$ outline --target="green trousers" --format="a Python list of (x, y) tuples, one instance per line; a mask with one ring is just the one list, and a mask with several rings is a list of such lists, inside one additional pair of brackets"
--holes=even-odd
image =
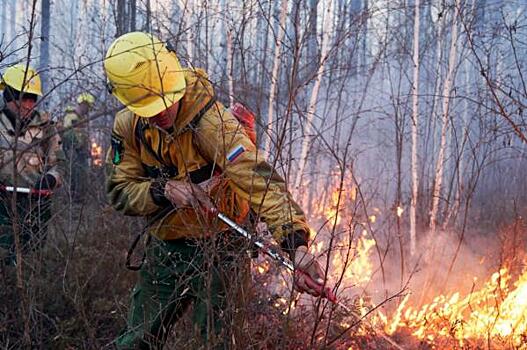
[[(17, 222), (20, 235), (20, 241), (23, 253), (40, 249), (45, 243), (47, 236), (47, 231), (48, 222), (51, 216), (51, 203), (49, 198), (42, 198), (19, 194), (17, 198), (16, 211), (17, 209)], [(13, 221), (14, 215), (11, 204), (11, 194), (2, 193), (0, 196), (0, 248), (7, 250), (7, 255), (3, 254), (3, 262), (8, 265), (16, 263), (15, 245), (15, 241), (13, 233)]]
[(229, 329), (243, 329), (243, 314), (242, 309), (248, 295), (245, 290), (248, 285), (248, 259), (242, 242), (223, 237), (223, 238), (204, 240), (186, 240), (162, 241), (153, 239), (146, 248), (146, 259), (139, 273), (139, 280), (132, 291), (131, 302), (126, 330), (116, 339), (117, 349), (162, 349), (170, 329), (191, 304), (193, 305), (192, 318), (194, 328), (182, 332), (195, 332), (201, 335), (201, 341), (217, 349), (229, 348), (226, 342), (230, 339)]

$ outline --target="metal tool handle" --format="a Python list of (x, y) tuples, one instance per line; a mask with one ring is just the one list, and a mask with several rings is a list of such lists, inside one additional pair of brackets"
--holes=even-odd
[[(336, 296), (333, 292), (330, 287), (325, 287), (317, 283), (305, 272), (294, 268), (292, 262), (286, 259), (272, 248), (267, 246), (267, 245), (250, 234), (246, 230), (223, 214), (216, 211), (212, 211), (217, 215), (217, 217), (231, 228), (244, 237), (254, 242), (255, 245), (272, 258), (278, 261), (281, 265), (298, 274), (302, 274), (310, 288), (317, 291), (320, 295), (336, 305), (340, 306), (346, 311), (358, 319), (362, 319), (363, 317), (338, 300)], [(399, 350), (405, 350), (401, 346), (385, 333), (383, 329), (379, 330), (379, 335), (388, 342), (395, 348)]]
[(16, 187), (16, 191), (15, 191), (15, 187), (11, 186), (0, 186), (0, 190), (3, 190), (9, 192), (14, 192), (34, 195), (46, 197), (52, 195), (52, 191), (50, 190), (42, 190), (31, 188), (20, 187)]
[(310, 275), (303, 271), (296, 269), (291, 261), (282, 256), (282, 255), (272, 248), (268, 246), (263, 242), (257, 239), (243, 228), (235, 222), (222, 213), (217, 213), (217, 217), (231, 228), (244, 237), (250, 240), (263, 252), (291, 271), (297, 274), (301, 274), (310, 288), (316, 291), (323, 297), (327, 299), (333, 303), (337, 304), (337, 298), (330, 287), (324, 287), (313, 280)]

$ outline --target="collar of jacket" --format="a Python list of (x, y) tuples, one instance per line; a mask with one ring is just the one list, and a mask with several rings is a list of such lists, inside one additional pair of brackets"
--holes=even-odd
[(196, 116), (209, 102), (214, 96), (214, 89), (204, 70), (198, 68), (196, 69), (186, 69), (185, 71), (186, 89), (185, 94), (179, 103), (181, 103), (177, 117), (174, 124), (174, 132), (177, 134), (186, 128), (185, 127), (191, 123)]
[[(48, 124), (48, 121), (42, 119), (40, 113), (36, 110), (34, 110), (29, 118), (23, 121), (21, 125), (21, 132), (22, 134), (28, 129), (26, 128), (34, 126), (36, 127), (40, 127)], [(9, 124), (3, 123), (11, 126), (11, 132), (15, 132), (16, 125), (16, 121), (18, 117), (14, 112), (10, 110), (2, 99), (2, 103), (0, 103), (0, 118), (6, 119)]]

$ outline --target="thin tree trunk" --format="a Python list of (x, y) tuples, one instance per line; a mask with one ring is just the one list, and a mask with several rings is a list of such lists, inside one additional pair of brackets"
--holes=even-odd
[[(262, 39), (263, 45), (259, 45), (257, 46), (261, 51), (259, 63), (258, 65), (259, 69), (259, 74), (258, 83), (259, 91), (266, 91), (268, 86), (268, 79), (265, 79), (265, 75), (267, 72), (267, 68), (269, 40), (269, 34), (271, 26), (268, 22), (263, 20), (258, 22), (262, 24), (257, 26), (257, 28), (261, 28), (265, 22), (265, 30)], [(257, 98), (258, 118), (260, 118), (258, 121), (260, 126), (257, 130), (257, 140), (260, 145), (262, 144), (262, 140), (266, 141), (267, 139), (263, 137), (266, 128), (260, 116), (262, 115), (263, 93), (258, 93)], [(272, 4), (269, 0), (266, 10), (268, 12), (264, 12), (264, 8), (261, 6), (261, 14), (258, 19), (265, 18), (270, 18), (272, 10)]]
[(265, 140), (266, 138), (264, 149), (265, 153), (269, 156), (272, 142), (272, 134), (274, 117), (273, 115), (276, 91), (278, 82), (278, 76), (280, 64), (281, 49), (284, 36), (288, 5), (288, 0), (282, 0), (278, 32), (275, 43), (275, 50), (271, 80), (271, 84), (268, 103), (268, 116), (266, 130), (268, 131), (264, 134)]
[(418, 189), (418, 166), (417, 162), (418, 140), (419, 102), (418, 96), (419, 92), (419, 45), (420, 29), (419, 31), (420, 15), (419, 8), (420, 4), (419, 0), (415, 0), (414, 34), (413, 53), (413, 63), (414, 67), (412, 89), (412, 107), (413, 111), (412, 116), (412, 122), (411, 133), (412, 137), (411, 158), (411, 172), (412, 184), (410, 208), (410, 253), (412, 257), (415, 254), (416, 246), (416, 213)]
[(210, 64), (211, 58), (209, 42), (209, 30), (210, 26), (209, 17), (209, 0), (202, 2), (201, 6), (199, 7), (202, 7), (204, 12), (204, 40), (203, 38), (204, 47), (203, 52), (205, 56), (203, 62), (204, 60), (205, 70), (208, 72), (211, 66)]
[(1, 25), (0, 30), (1, 35), (0, 40), (6, 41), (9, 39), (7, 33), (7, 8), (8, 0), (4, 0), (1, 4)]
[(295, 191), (299, 188), (301, 183), (303, 174), (307, 160), (308, 150), (311, 145), (311, 134), (313, 127), (313, 121), (316, 110), (318, 95), (322, 79), (322, 74), (326, 65), (329, 52), (329, 48), (330, 34), (332, 33), (333, 19), (333, 1), (329, 0), (327, 6), (324, 16), (323, 28), (322, 31), (323, 33), (321, 47), (321, 57), (314, 84), (306, 117), (306, 121), (302, 146), (301, 155), (300, 153), (299, 163), (294, 184)]
[(136, 0), (129, 0), (129, 13), (130, 15), (129, 30), (132, 32), (136, 31), (136, 23), (137, 7)]
[[(422, 179), (427, 179), (432, 178), (431, 169), (433, 166), (435, 160), (436, 120), (436, 114), (438, 114), (440, 93), (439, 93), (441, 86), (441, 81), (443, 69), (442, 59), (443, 57), (443, 39), (445, 23), (445, 14), (442, 17), (438, 19), (436, 54), (436, 76), (433, 91), (433, 98), (430, 113), (431, 118), (427, 118), (429, 123), (425, 127), (426, 132), (424, 140), (424, 148), (422, 166), (422, 171), (421, 173)], [(431, 158), (427, 158), (429, 154)]]
[(127, 8), (126, 1), (124, 0), (117, 0), (117, 13), (116, 34), (118, 36), (120, 36), (124, 34), (128, 31), (127, 28), (127, 18), (128, 20), (127, 12)]
[(432, 207), (430, 215), (430, 227), (432, 234), (435, 232), (437, 221), (437, 215), (439, 208), (439, 201), (441, 193), (442, 180), (444, 169), (444, 163), (446, 143), (449, 119), (449, 108), (451, 88), (455, 77), (455, 68), (457, 56), (457, 43), (458, 35), (457, 20), (459, 13), (460, 0), (456, 0), (455, 11), (452, 21), (451, 45), (449, 55), (448, 70), (443, 91), (443, 99), (442, 108), (443, 106), (441, 137), (440, 144), (436, 166), (434, 186), (432, 196)]
[(11, 13), (10, 20), (10, 39), (15, 45), (15, 47), (19, 47), (16, 43), (16, 38), (17, 34), (16, 30), (17, 20), (17, 0), (11, 0), (10, 15)]
[[(454, 199), (454, 203), (449, 209), (446, 215), (443, 225), (444, 230), (453, 216), (454, 218), (452, 224), (455, 224), (456, 219), (459, 209), (461, 206), (461, 200), (464, 183), (464, 169), (465, 165), (464, 146), (468, 139), (470, 131), (468, 127), (469, 123), (468, 117), (470, 105), (469, 99), (465, 99), (462, 117), (462, 139), (461, 143), (462, 147), (459, 156), (459, 161), (457, 175), (458, 173), (458, 181)], [(471, 96), (471, 91), (470, 84), (472, 80), (472, 73), (473, 71), (472, 66), (469, 60), (465, 58), (465, 61), (463, 62), (465, 74), (465, 85), (468, 90), (466, 94), (467, 96)], [(471, 13), (474, 13), (475, 0), (471, 3)]]
[(306, 58), (309, 69), (307, 71), (308, 76), (310, 76), (316, 72), (316, 64), (318, 56), (317, 33), (317, 0), (309, 0), (308, 2), (309, 12), (306, 37), (307, 37), (307, 53)]
[(194, 0), (187, 0), (185, 5), (185, 9), (183, 12), (183, 18), (186, 18), (185, 23), (186, 21), (186, 26), (182, 27), (184, 31), (188, 31), (187, 38), (187, 47), (188, 59), (190, 64), (194, 64), (194, 44), (193, 40), (194, 36), (194, 32), (191, 28), (193, 22), (192, 17), (194, 14)]
[(229, 98), (230, 106), (233, 106), (234, 102), (234, 95), (233, 72), (233, 48), (232, 31), (232, 27), (229, 23), (227, 26), (227, 34), (226, 32), (227, 38), (227, 77), (229, 93)]
[(150, 0), (146, 0), (146, 18), (145, 31), (150, 32), (151, 30), (151, 5)]
[(49, 51), (50, 29), (50, 0), (42, 0), (41, 5), (41, 37), (39, 71), (42, 81), (43, 90), (48, 92), (49, 76), (48, 72), (49, 58)]

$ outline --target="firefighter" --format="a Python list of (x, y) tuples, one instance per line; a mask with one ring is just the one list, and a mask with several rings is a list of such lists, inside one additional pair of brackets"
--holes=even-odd
[(87, 122), (88, 114), (95, 101), (94, 96), (89, 93), (85, 92), (77, 96), (77, 107), (67, 106), (63, 124), (64, 132), (62, 136), (64, 150), (66, 154), (67, 162), (67, 179), (69, 179), (71, 200), (75, 203), (81, 203), (87, 192), (87, 183), (89, 176), (90, 154), (90, 143), (87, 126)]
[[(116, 340), (119, 349), (162, 348), (170, 328), (189, 304), (193, 302), (193, 320), (204, 340), (221, 339), (226, 343), (230, 338), (224, 328), (230, 317), (226, 307), (240, 283), (240, 259), (233, 258), (240, 249), (234, 234), (230, 234), (210, 213), (212, 206), (242, 224), (251, 208), (259, 213), (285, 252), (289, 253), (296, 266), (318, 283), (323, 284), (322, 270), (314, 255), (308, 252), (309, 228), (304, 214), (288, 192), (284, 181), (271, 166), (257, 155), (256, 148), (236, 118), (215, 98), (214, 89), (203, 70), (182, 68), (174, 51), (153, 35), (134, 31), (117, 38), (108, 49), (104, 63), (108, 89), (126, 108), (116, 114), (107, 161), (108, 168), (107, 195), (112, 206), (126, 215), (143, 216), (149, 219), (149, 233), (152, 238), (146, 248), (146, 258), (140, 270), (139, 279), (132, 292), (127, 328)], [(294, 280), (298, 290), (318, 296), (317, 290), (309, 288), (304, 274)]]
[[(50, 193), (61, 185), (64, 156), (61, 146), (61, 142), (54, 124), (46, 114), (41, 114), (35, 109), (38, 97), (42, 95), (40, 78), (36, 71), (28, 66), (20, 64), (8, 67), (1, 78), (0, 86), (3, 97), (0, 102), (0, 245), (4, 254), (4, 263), (16, 264), (14, 229), (17, 228), (20, 239), (22, 253), (40, 248), (44, 242), (47, 234), (47, 223), (50, 217)], [(13, 208), (11, 200), (16, 189), (16, 208)]]

